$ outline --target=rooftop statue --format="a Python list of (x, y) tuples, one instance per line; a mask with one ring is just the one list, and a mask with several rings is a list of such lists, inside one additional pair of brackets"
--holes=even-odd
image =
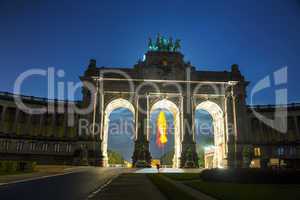
[(174, 47), (174, 51), (178, 51), (181, 47), (180, 40), (178, 39), (176, 39)]
[(162, 37), (159, 33), (156, 39), (156, 41), (154, 44), (151, 38), (149, 38), (148, 45), (148, 50), (150, 51), (167, 52), (178, 52), (180, 49), (181, 47), (179, 38), (178, 40), (177, 38), (174, 44), (173, 41), (172, 37), (171, 37), (168, 39), (164, 37)]
[(172, 37), (169, 38), (168, 49), (169, 51), (173, 51), (174, 50), (174, 46)]

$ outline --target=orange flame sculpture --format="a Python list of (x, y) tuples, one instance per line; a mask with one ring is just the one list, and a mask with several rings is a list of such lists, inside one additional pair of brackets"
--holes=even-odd
[(165, 114), (163, 111), (161, 111), (158, 116), (157, 121), (157, 128), (156, 143), (159, 148), (161, 148), (168, 142), (167, 133), (167, 122)]

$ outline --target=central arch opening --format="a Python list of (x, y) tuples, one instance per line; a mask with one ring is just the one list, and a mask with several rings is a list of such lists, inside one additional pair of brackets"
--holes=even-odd
[(157, 102), (151, 107), (150, 112), (149, 129), (148, 136), (148, 140), (150, 144), (150, 150), (152, 157), (152, 165), (159, 163), (162, 167), (166, 167), (179, 168), (180, 162), (181, 148), (180, 125), (180, 115), (178, 107), (174, 103), (166, 99), (164, 99)]
[[(154, 166), (156, 163), (160, 163), (161, 166), (166, 168), (167, 167), (169, 168), (173, 166), (174, 150), (174, 119), (173, 114), (168, 110), (159, 108), (152, 111), (150, 118), (150, 149), (152, 158), (152, 162)], [(161, 134), (163, 134), (159, 132), (160, 126), (164, 126), (163, 124), (159, 125), (163, 119), (164, 120), (166, 125), (165, 129), (165, 141), (161, 141)], [(162, 133), (164, 130), (161, 131)]]

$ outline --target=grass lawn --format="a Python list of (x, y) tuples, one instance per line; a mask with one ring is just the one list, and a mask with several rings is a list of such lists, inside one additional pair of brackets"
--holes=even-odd
[(209, 182), (203, 181), (199, 178), (199, 174), (189, 174), (187, 173), (177, 174), (162, 174), (176, 181), (184, 181), (185, 184), (206, 194), (221, 200), (278, 200), (286, 199), (293, 200), (300, 200), (300, 185), (292, 184), (243, 184), (233, 183), (213, 182)]
[(295, 200), (300, 200), (300, 185), (291, 185), (285, 184), (287, 185), (271, 184), (246, 184), (224, 183), (206, 182), (200, 180), (196, 181), (187, 182), (186, 184), (207, 194), (222, 200), (231, 200), (235, 199), (250, 200), (280, 200), (284, 199)]
[(187, 193), (179, 189), (172, 183), (171, 183), (162, 177), (164, 175), (158, 174), (149, 174), (147, 175), (155, 186), (170, 200), (194, 200), (194, 198)]
[(199, 180), (200, 176), (199, 177), (199, 173), (164, 173), (163, 175), (176, 181), (186, 181), (195, 180)]

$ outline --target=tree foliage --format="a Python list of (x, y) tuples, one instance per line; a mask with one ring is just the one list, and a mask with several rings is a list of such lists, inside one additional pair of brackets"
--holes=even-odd
[(161, 156), (160, 160), (162, 165), (172, 165), (173, 161), (174, 154), (174, 150), (167, 152), (163, 155)]
[(108, 151), (108, 160), (109, 164), (124, 164), (124, 160), (123, 156), (119, 153), (115, 151), (109, 150)]
[(199, 167), (203, 167), (205, 166), (204, 159), (204, 153), (205, 155), (204, 148), (205, 146), (214, 145), (214, 136), (212, 134), (208, 135), (206, 135), (202, 134), (199, 143), (198, 142), (197, 147), (198, 161)]

